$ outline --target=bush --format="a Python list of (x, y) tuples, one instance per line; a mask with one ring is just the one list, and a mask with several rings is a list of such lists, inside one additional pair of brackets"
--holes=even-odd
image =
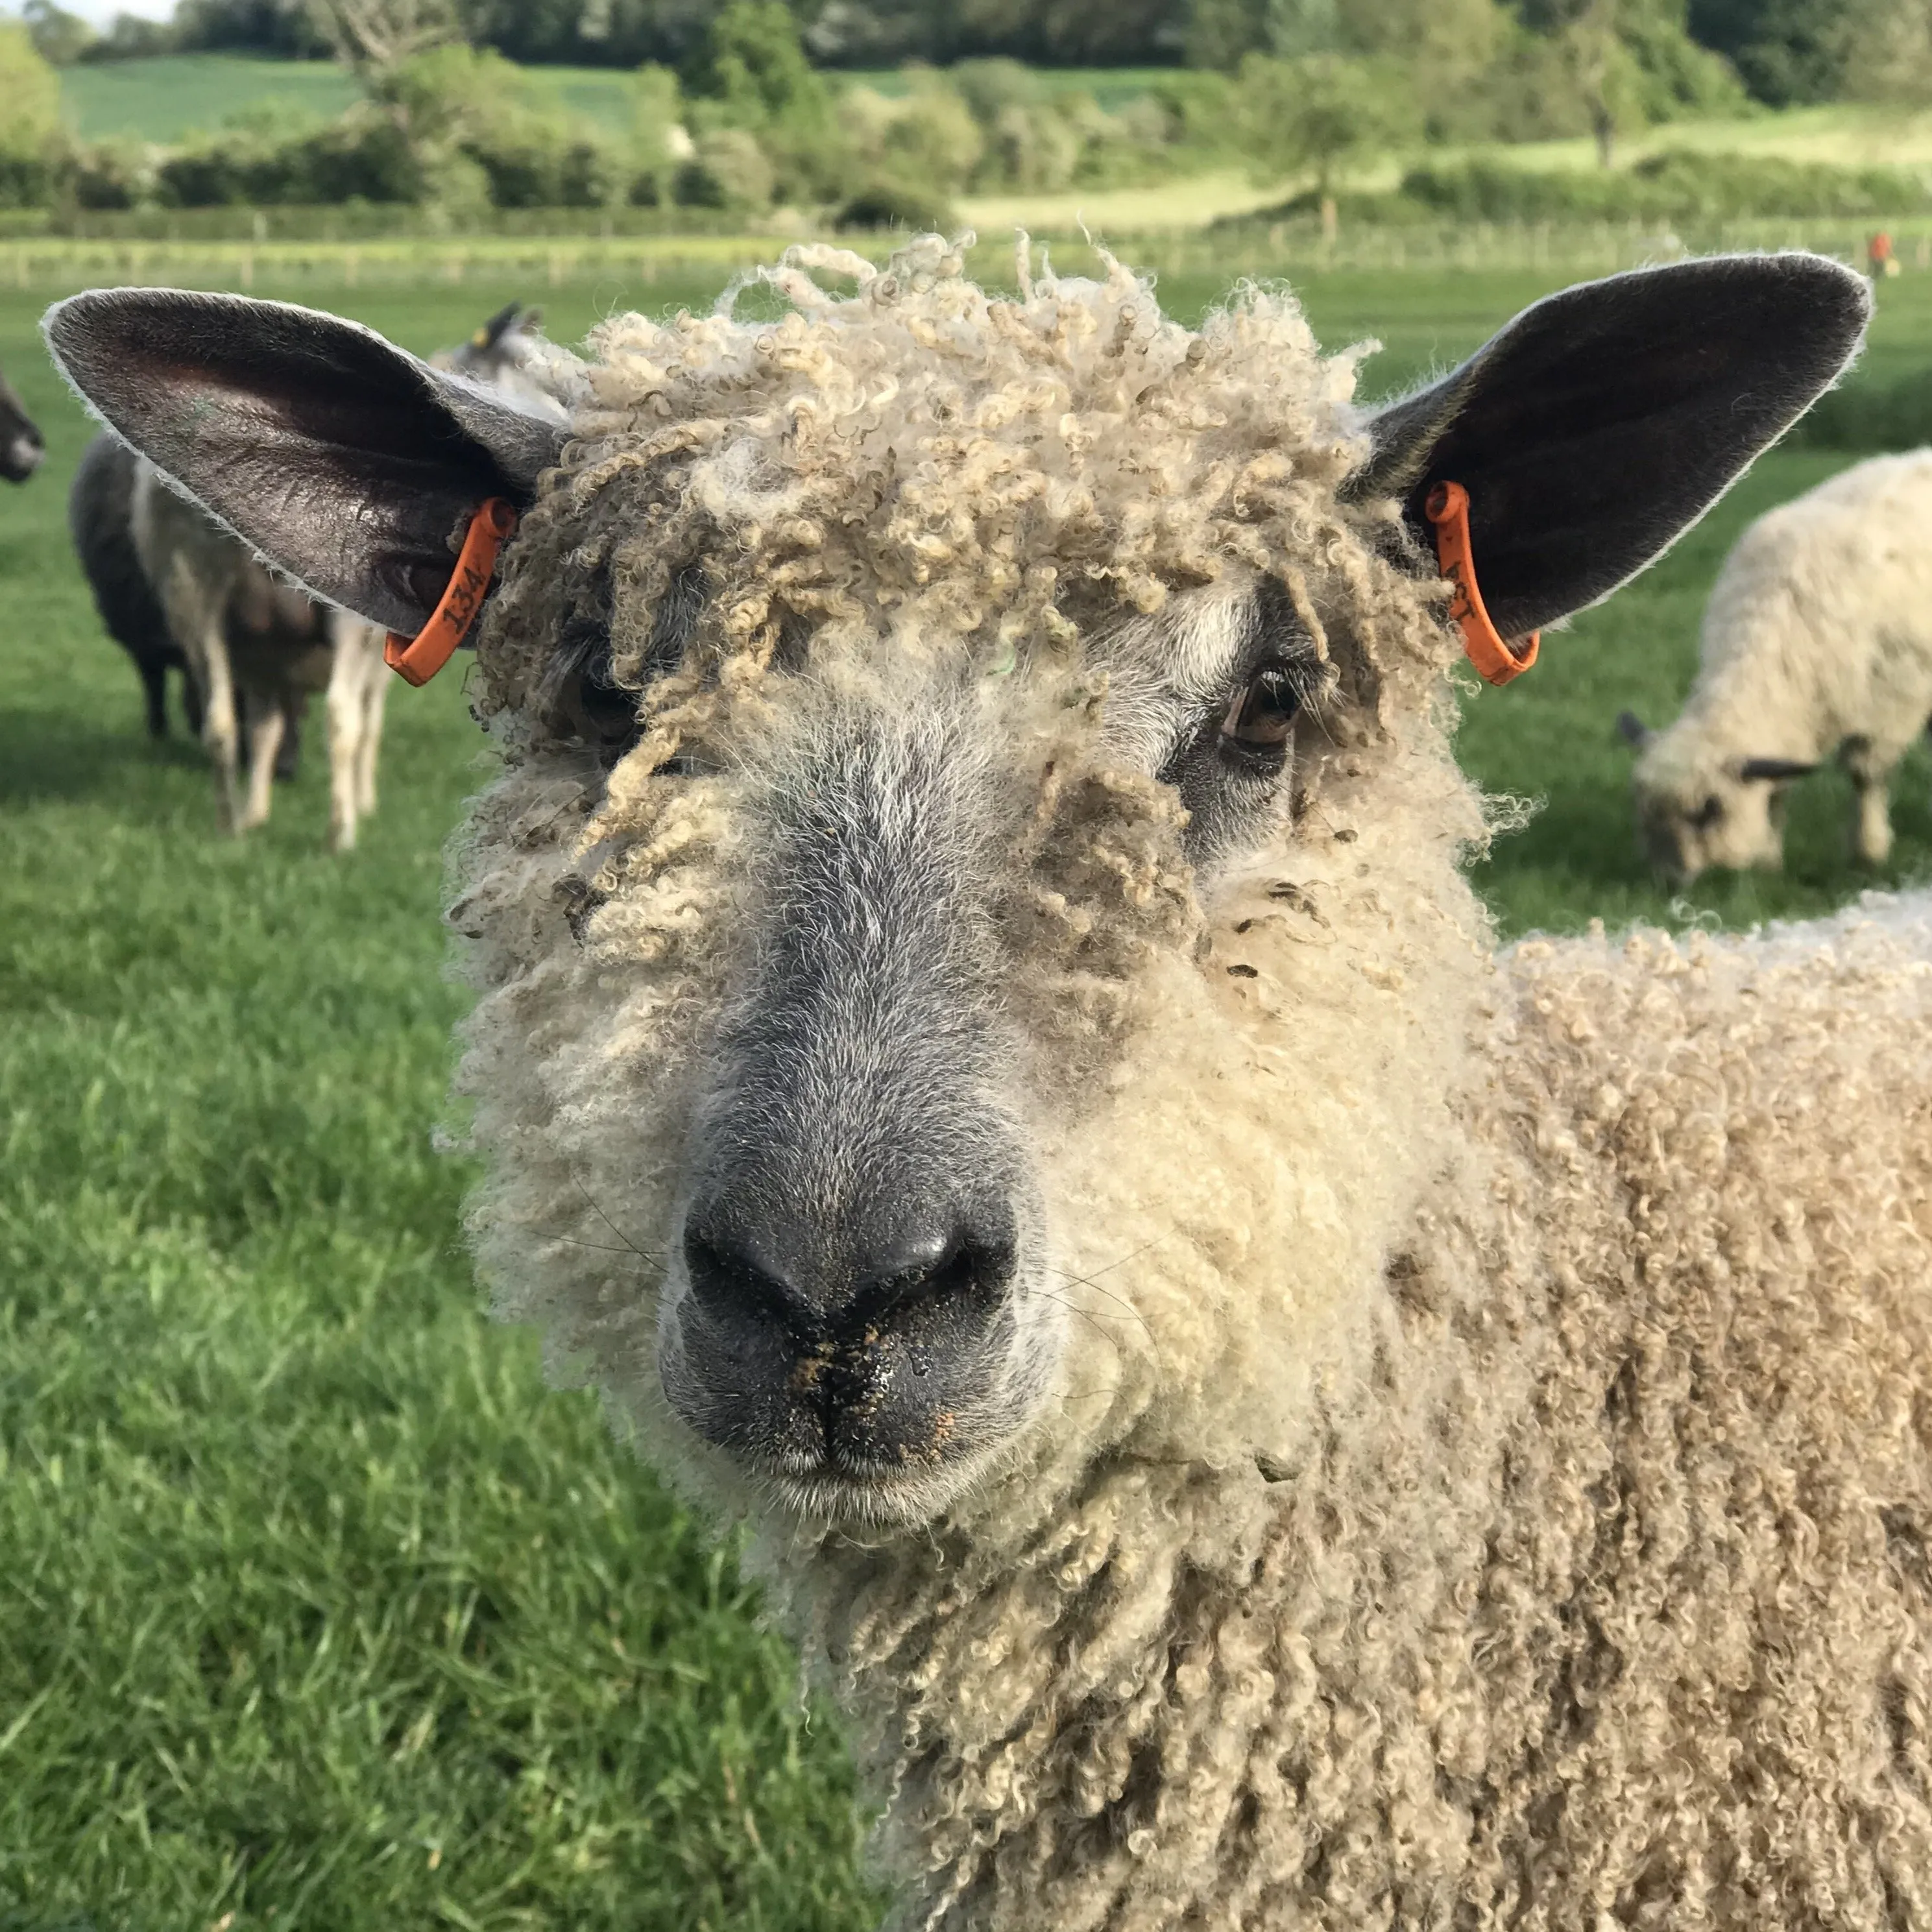
[(1887, 169), (1847, 169), (1762, 157), (1666, 150), (1622, 170), (1542, 173), (1486, 161), (1413, 170), (1402, 179), (1399, 198), (1422, 213), (1462, 220), (1531, 220), (1582, 218), (1691, 221), (1767, 216), (1869, 216), (1902, 214), (1932, 206), (1932, 183), (1922, 173)]
[(76, 148), (70, 158), (63, 184), (77, 207), (91, 212), (130, 209), (142, 205), (151, 198), (154, 188), (154, 167), (148, 151), (137, 142), (104, 142)]
[(678, 169), (674, 182), (674, 198), (681, 206), (723, 210), (760, 211), (771, 206), (776, 182), (771, 165), (758, 140), (743, 130), (724, 128), (712, 130), (698, 138), (696, 155)]
[(837, 215), (837, 226), (844, 230), (896, 230), (920, 233), (951, 233), (954, 225), (953, 212), (944, 202), (901, 184), (880, 182), (861, 190), (842, 207)]

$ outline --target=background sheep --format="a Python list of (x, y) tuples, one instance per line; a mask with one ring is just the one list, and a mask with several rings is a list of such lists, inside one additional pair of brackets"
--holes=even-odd
[(26, 480), (37, 470), (44, 455), (44, 445), (40, 432), (27, 414), (24, 406), (3, 374), (0, 372), (0, 477), (16, 483)]
[[(214, 764), (224, 824), (238, 835), (267, 820), (277, 761), (296, 731), (310, 697), (329, 693), (332, 847), (352, 849), (358, 818), (374, 806), (374, 770), (384, 686), (373, 673), (382, 657), (382, 635), (375, 628), (275, 580), (237, 541), (167, 486), (152, 465), (137, 459), (129, 486), (129, 533), (140, 575), (151, 587), (167, 634), (178, 644), (202, 706), (201, 732)], [(244, 738), (248, 769), (244, 789), (240, 772)], [(343, 689), (334, 688), (338, 664)]]
[(1932, 1918), (1930, 1284), (1932, 1281), (1932, 931), (1919, 904), (1738, 942), (1531, 943), (1499, 957), (1459, 862), (1484, 837), (1479, 800), (1450, 757), (1444, 679), (1460, 656), (1422, 539), (1435, 484), (1464, 482), (1489, 609), (1514, 636), (1606, 592), (1672, 539), (1842, 365), (1866, 312), (1857, 278), (1803, 256), (1688, 264), (1569, 292), (1528, 311), (1460, 371), (1367, 422), (1352, 408), (1354, 358), (1322, 358), (1292, 302), (1260, 290), (1186, 332), (1129, 274), (986, 296), (929, 241), (890, 266), (817, 256), (859, 286), (840, 300), (793, 265), (772, 274), (793, 314), (604, 324), (568, 435), (326, 317), (220, 297), (118, 292), (74, 298), (49, 323), (56, 352), (115, 426), (316, 591), (404, 629), (446, 579), (450, 531), (490, 494), (525, 509), (479, 648), (478, 698), (507, 762), (469, 829), (455, 912), (480, 992), (461, 1077), (490, 1166), (476, 1228), (503, 1312), (542, 1322), (558, 1372), (596, 1380), (650, 1454), (754, 1529), (754, 1552), (811, 1660), (852, 1713), (907, 1925), (1078, 1928), (1444, 1924), (1900, 1927)]
[(1642, 752), (1632, 782), (1646, 848), (1660, 869), (1686, 882), (1707, 868), (1782, 866), (1781, 788), (1835, 752), (1856, 788), (1851, 849), (1862, 862), (1882, 864), (1892, 848), (1888, 788), (1892, 771), (1932, 714), (1932, 451), (1866, 460), (1758, 519), (1742, 536), (1724, 562), (1703, 617), (1699, 674), (1678, 719), (1664, 731), (1651, 734), (1627, 712), (1618, 724)]
[(70, 535), (103, 625), (134, 660), (143, 686), (147, 731), (154, 739), (167, 733), (166, 674), (172, 670), (181, 674), (182, 711), (190, 733), (200, 734), (202, 710), (199, 688), (189, 673), (187, 657), (170, 632), (158, 598), (134, 547), (132, 501), (139, 459), (117, 438), (104, 430), (89, 443), (76, 470), (68, 502)]
[[(326, 692), (330, 746), (332, 847), (352, 849), (358, 822), (374, 809), (383, 710), (389, 680), (382, 659), (382, 633), (277, 584), (242, 545), (184, 505), (126, 445), (104, 431), (85, 452), (70, 495), (70, 528), (104, 625), (134, 658), (143, 682), (149, 734), (166, 734), (166, 673), (180, 670), (189, 727), (206, 737), (215, 764), (225, 823), (238, 832), (266, 821), (274, 776), (292, 776), (303, 712), (310, 696)], [(570, 384), (574, 362), (537, 334), (538, 313), (512, 302), (437, 364), (514, 393), (523, 404), (561, 423), (564, 412), (553, 390)], [(240, 776), (245, 740), (248, 777)]]

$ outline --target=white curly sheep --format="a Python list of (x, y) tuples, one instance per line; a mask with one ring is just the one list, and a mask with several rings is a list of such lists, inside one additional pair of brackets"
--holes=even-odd
[(1852, 466), (1751, 524), (1727, 556), (1705, 611), (1698, 676), (1676, 722), (1653, 734), (1626, 712), (1618, 724), (1642, 752), (1632, 777), (1636, 807), (1646, 848), (1660, 871), (1685, 882), (1708, 868), (1782, 866), (1781, 789), (1835, 752), (1856, 786), (1852, 852), (1863, 863), (1882, 865), (1892, 847), (1888, 788), (1893, 770), (1932, 716), (1932, 451), (1876, 458)]
[[(461, 1076), (488, 1166), (473, 1224), (502, 1312), (542, 1324), (556, 1373), (599, 1384), (616, 1418), (691, 1492), (752, 1521), (753, 1563), (853, 1726), (903, 1926), (962, 1928), (1899, 1928), (1932, 1923), (1932, 920), (1916, 902), (1745, 940), (1534, 941), (1501, 953), (1460, 867), (1484, 826), (1448, 739), (1463, 636), (1519, 638), (1640, 569), (1832, 380), (1858, 340), (1868, 300), (1858, 278), (1799, 255), (1694, 262), (1568, 291), (1526, 312), (1461, 370), (1370, 419), (1285, 294), (1252, 288), (1189, 331), (1124, 270), (986, 294), (931, 239), (886, 267), (816, 252), (770, 272), (780, 319), (614, 317), (598, 329), (567, 435), (332, 318), (207, 295), (104, 292), (57, 308), (48, 334), (70, 376), (115, 428), (314, 590), (398, 630), (423, 625), (478, 505), (500, 496), (523, 511), (483, 627), (473, 692), (505, 760), (464, 834), (458, 924), (478, 992)], [(1426, 546), (1454, 482), (1472, 504), (1460, 633)]]

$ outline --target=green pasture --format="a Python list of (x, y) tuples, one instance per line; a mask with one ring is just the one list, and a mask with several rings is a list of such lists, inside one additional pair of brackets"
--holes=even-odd
[[(877, 1912), (857, 1872), (850, 1776), (830, 1716), (808, 1701), (732, 1565), (607, 1436), (589, 1396), (544, 1390), (530, 1340), (481, 1319), (458, 1227), (466, 1166), (434, 1146), (460, 993), (440, 976), (440, 845), (483, 772), (458, 678), (392, 696), (380, 808), (356, 854), (329, 857), (319, 728), (269, 826), (243, 846), (214, 835), (209, 782), (195, 750), (142, 738), (135, 677), (98, 627), (65, 544), (63, 494), (87, 428), (37, 350), (38, 292), (0, 290), (0, 358), (48, 434), (47, 470), (0, 499), (0, 1918), (4, 1932), (416, 1932), (416, 1928), (656, 1932), (858, 1932)], [(1632, 844), (1617, 710), (1668, 716), (1690, 679), (1696, 615), (1717, 559), (1744, 520), (1850, 458), (1778, 453), (1649, 578), (1545, 644), (1543, 665), (1508, 692), (1472, 695), (1462, 747), (1485, 785), (1543, 802), (1480, 874), (1505, 928), (1807, 913), (1923, 872), (1932, 853), (1927, 766), (1916, 759), (1898, 788), (1899, 859), (1881, 878), (1853, 873), (1840, 859), (1843, 786), (1828, 776), (1798, 788), (1787, 877), (1712, 881), (1674, 906), (1647, 878)], [(1541, 287), (1533, 276), (1316, 278), (1308, 304), (1329, 340), (1381, 335), (1380, 387), (1460, 353)], [(303, 290), (428, 350), (525, 287), (478, 274), (464, 285)], [(1932, 276), (1888, 286), (1874, 359), (1900, 368), (1932, 351)], [(566, 338), (624, 301), (698, 302), (718, 282), (566, 287), (548, 297), (553, 328)], [(1243, 263), (1168, 280), (1169, 307), (1196, 311)], [(604, 1202), (620, 1240), (650, 1238)]]
[[(74, 65), (62, 70), (62, 99), (74, 130), (88, 140), (121, 136), (170, 143), (272, 104), (321, 119), (338, 115), (359, 96), (355, 77), (338, 64), (328, 61), (279, 61), (237, 54), (205, 53)], [(628, 71), (616, 69), (548, 66), (530, 70), (532, 78), (556, 89), (572, 113), (610, 128), (628, 128), (632, 110)], [(1160, 77), (1160, 69), (1057, 69), (1043, 76), (1052, 86), (1084, 90), (1110, 112), (1138, 96)], [(835, 85), (849, 80), (896, 96), (910, 84), (901, 70), (835, 72)]]
[[(240, 55), (196, 54), (75, 65), (61, 70), (62, 97), (69, 122), (84, 140), (129, 137), (161, 143), (177, 142), (191, 134), (212, 132), (239, 116), (274, 110), (320, 121), (334, 118), (360, 98), (361, 88), (348, 70), (328, 61), (279, 61)], [(626, 130), (631, 124), (632, 104), (628, 72), (610, 69), (549, 67), (530, 70), (532, 79), (556, 90), (572, 114), (604, 127)]]

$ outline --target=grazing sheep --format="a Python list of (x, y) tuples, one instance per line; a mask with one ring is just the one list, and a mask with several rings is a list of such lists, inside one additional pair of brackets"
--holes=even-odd
[(13, 482), (22, 482), (32, 475), (44, 458), (44, 442), (40, 431), (28, 416), (23, 404), (3, 374), (0, 373), (0, 477)]
[(1642, 752), (1632, 777), (1637, 814), (1646, 849), (1659, 870), (1686, 883), (1707, 868), (1782, 866), (1781, 788), (1835, 752), (1856, 788), (1851, 848), (1858, 861), (1881, 865), (1892, 849), (1888, 788), (1892, 771), (1932, 714), (1932, 450), (1868, 460), (1758, 519), (1739, 538), (1722, 568), (1704, 614), (1699, 674), (1678, 719), (1662, 732), (1649, 732), (1628, 712), (1618, 726)]
[(1932, 920), (1916, 900), (1744, 939), (1533, 940), (1499, 953), (1461, 862), (1485, 838), (1480, 799), (1450, 756), (1457, 647), (1425, 519), (1463, 484), (1487, 613), (1512, 638), (1605, 594), (1673, 538), (1838, 372), (1867, 314), (1859, 279), (1803, 255), (1691, 262), (1567, 291), (1526, 312), (1460, 370), (1372, 418), (1352, 404), (1357, 356), (1323, 358), (1288, 296), (1252, 287), (1190, 332), (1124, 270), (983, 294), (930, 238), (888, 265), (810, 250), (766, 274), (790, 313), (604, 322), (567, 435), (331, 317), (230, 297), (103, 291), (56, 308), (48, 337), (74, 382), (114, 427), (312, 590), (399, 631), (421, 626), (449, 574), (452, 538), (489, 496), (520, 506), (472, 680), (505, 764), (466, 828), (454, 911), (478, 992), (460, 1078), (489, 1165), (473, 1225), (502, 1312), (542, 1324), (556, 1374), (602, 1385), (614, 1418), (694, 1496), (752, 1523), (752, 1562), (853, 1725), (904, 1928), (1892, 1928), (1932, 1924)]

